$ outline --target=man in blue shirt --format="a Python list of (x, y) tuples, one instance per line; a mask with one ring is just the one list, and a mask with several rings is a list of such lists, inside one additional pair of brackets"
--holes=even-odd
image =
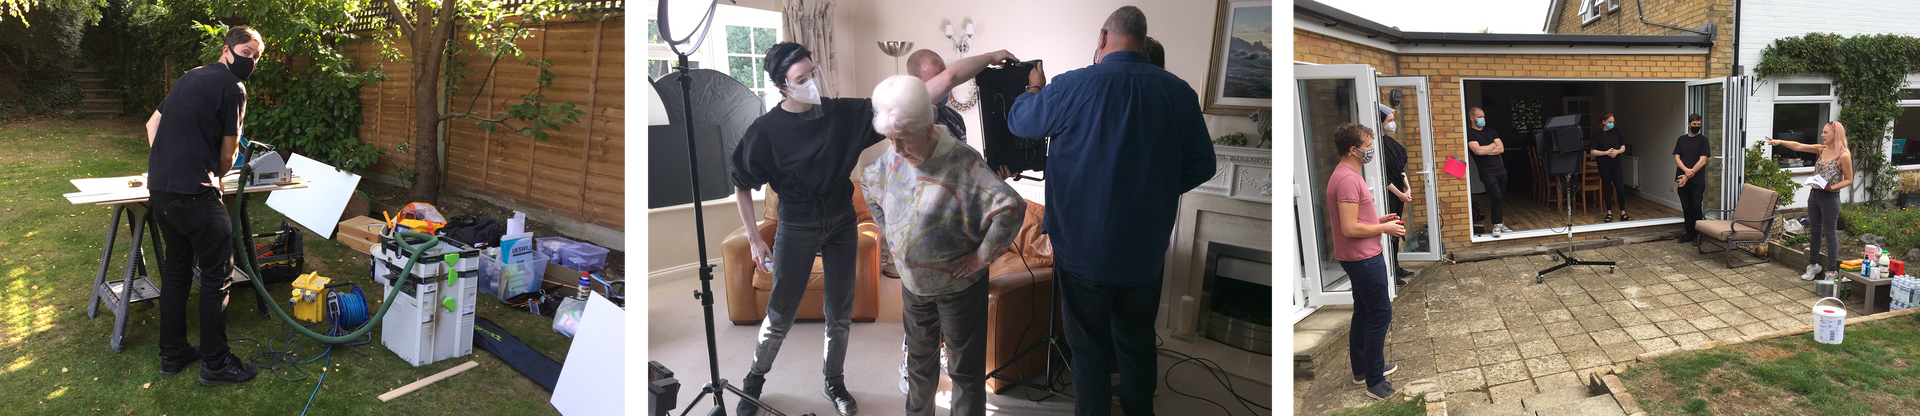
[(1175, 222), (1180, 195), (1214, 177), (1214, 155), (1195, 92), (1185, 81), (1151, 63), (1145, 53), (1146, 19), (1138, 8), (1126, 5), (1113, 13), (1101, 29), (1095, 65), (1059, 75), (1049, 87), (1042, 65), (1035, 67), (1026, 90), (1009, 110), (1008, 125), (1013, 135), (1032, 138), (1050, 137), (1043, 231), (1050, 236), (1056, 255), (1055, 271), (1060, 283), (1066, 334), (1071, 349), (1077, 415), (1109, 415), (1114, 394), (1108, 376), (1117, 365), (1121, 380), (1117, 390), (1121, 408), (1130, 416), (1151, 415), (1156, 363), (1154, 325), (1162, 283), (1165, 251)]

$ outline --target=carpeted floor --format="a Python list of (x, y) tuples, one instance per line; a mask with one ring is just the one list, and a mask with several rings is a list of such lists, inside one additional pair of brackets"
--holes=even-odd
[[(882, 278), (879, 286), (881, 314), (874, 323), (854, 323), (845, 371), (848, 387), (860, 404), (862, 415), (904, 415), (905, 397), (899, 390), (900, 341), (902, 337), (900, 287), (899, 280)], [(672, 370), (683, 385), (676, 403), (684, 409), (710, 378), (701, 306), (691, 295), (700, 287), (698, 279), (688, 278), (649, 287), (649, 360), (658, 361)], [(794, 324), (761, 398), (790, 416), (811, 413), (821, 416), (835, 415), (832, 405), (822, 396), (823, 382), (819, 367), (824, 348), (824, 323), (803, 321)], [(1163, 351), (1160, 358), (1160, 385), (1155, 403), (1157, 415), (1271, 415), (1272, 411), (1238, 404), (1219, 378), (1190, 361), (1167, 373), (1167, 367), (1181, 361)], [(758, 326), (734, 326), (727, 320), (724, 288), (715, 281), (716, 342), (721, 376), (737, 386), (752, 358)], [(1014, 387), (1001, 395), (988, 394), (988, 415), (1047, 415), (1072, 414), (1072, 400), (1056, 396), (1039, 402), (1027, 400), (1046, 395)], [(1222, 373), (1239, 395), (1261, 406), (1272, 407), (1271, 386)], [(938, 400), (949, 400), (950, 384), (943, 378)], [(695, 405), (695, 414), (704, 414), (711, 405), (710, 397)], [(1188, 394), (1207, 399), (1201, 400), (1176, 394), (1168, 389), (1169, 384)], [(737, 400), (728, 395), (729, 413)]]

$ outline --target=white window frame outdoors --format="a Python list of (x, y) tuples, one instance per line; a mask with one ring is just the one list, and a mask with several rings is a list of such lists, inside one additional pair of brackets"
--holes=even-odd
[(1618, 12), (1621, 7), (1621, 0), (1606, 0), (1608, 4), (1608, 13)]
[[(1890, 122), (1887, 131), (1883, 152), (1888, 155), (1890, 164), (1893, 154), (1893, 140), (1894, 128), (1897, 127), (1898, 116), (1894, 121)], [(1904, 111), (1920, 111), (1920, 99), (1902, 99), (1895, 104)], [(1911, 90), (1920, 90), (1920, 74), (1908, 74), (1905, 85), (1898, 88), (1902, 91)], [(1920, 163), (1901, 165), (1894, 165), (1895, 169), (1901, 171), (1909, 171), (1920, 170)], [(1920, 146), (1920, 143), (1909, 143), (1908, 146)]]
[[(1841, 107), (1834, 81), (1830, 78), (1818, 77), (1803, 77), (1801, 78), (1775, 78), (1767, 81), (1770, 85), (1764, 88), (1772, 95), (1769, 104), (1769, 112), (1773, 112), (1778, 104), (1827, 104), (1829, 108), (1829, 121), (1837, 120)], [(1822, 96), (1781, 96), (1778, 89), (1785, 84), (1829, 84), (1829, 94)], [(1804, 174), (1813, 172), (1815, 167), (1809, 166), (1784, 169), (1791, 174)], [(1765, 157), (1772, 158), (1772, 146), (1767, 146), (1768, 151)], [(1771, 136), (1777, 132), (1771, 132), (1771, 126), (1768, 126), (1769, 133), (1765, 136)], [(1770, 120), (1777, 119), (1777, 113)]]
[[(1597, 11), (1601, 7), (1606, 5), (1610, 0), (1578, 0), (1580, 7), (1580, 15), (1582, 19), (1582, 25), (1589, 24), (1599, 19), (1604, 14)], [(1614, 5), (1615, 9), (1617, 9), (1617, 5)]]

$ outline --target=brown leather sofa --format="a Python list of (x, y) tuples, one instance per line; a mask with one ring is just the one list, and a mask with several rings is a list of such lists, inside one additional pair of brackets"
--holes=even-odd
[[(773, 281), (772, 273), (756, 271), (746, 233), (750, 227), (741, 227), (728, 236), (722, 244), (724, 286), (730, 320), (736, 325), (756, 325), (764, 319)], [(879, 250), (877, 240), (880, 230), (873, 221), (857, 185), (852, 199), (859, 219), (854, 282), (855, 292), (851, 316), (855, 322), (873, 322), (878, 314), (878, 281), (880, 274)], [(796, 313), (796, 319), (816, 320), (825, 319), (823, 311), (824, 276), (820, 260), (816, 256), (805, 294)], [(778, 196), (770, 188), (766, 193), (765, 203), (766, 207), (763, 219), (752, 227), (771, 248), (776, 237)]]
[[(1048, 311), (1055, 312), (1054, 327), (1059, 329), (1062, 324), (1053, 303), (1053, 252), (1048, 236), (1040, 232), (1045, 207), (1028, 199), (1022, 228), (1010, 249), (989, 265), (989, 289), (987, 335), (987, 371), (1005, 364), (1021, 351), (1048, 334)], [(1038, 375), (1047, 369), (1046, 358), (1049, 352), (1043, 347), (1028, 354), (999, 374), (1019, 378)], [(989, 390), (998, 391), (1013, 384), (999, 379), (990, 379), (986, 382)], [(1054, 368), (1064, 370), (1064, 363), (1056, 362)], [(1061, 347), (1065, 348), (1063, 337)]]

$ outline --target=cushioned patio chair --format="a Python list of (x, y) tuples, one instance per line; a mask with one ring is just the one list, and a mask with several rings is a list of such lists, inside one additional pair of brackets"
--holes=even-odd
[[(1778, 194), (1773, 190), (1749, 184), (1743, 184), (1739, 199), (1733, 209), (1711, 211), (1722, 212), (1724, 220), (1697, 220), (1695, 227), (1702, 237), (1694, 241), (1699, 254), (1726, 252), (1725, 262), (1729, 269), (1768, 262), (1771, 258), (1758, 254), (1752, 249), (1739, 247), (1743, 244), (1765, 244), (1772, 236), (1772, 229), (1777, 217)], [(1743, 252), (1759, 260), (1735, 264), (1734, 251)], [(1702, 246), (1703, 241), (1721, 248), (1710, 252)]]

